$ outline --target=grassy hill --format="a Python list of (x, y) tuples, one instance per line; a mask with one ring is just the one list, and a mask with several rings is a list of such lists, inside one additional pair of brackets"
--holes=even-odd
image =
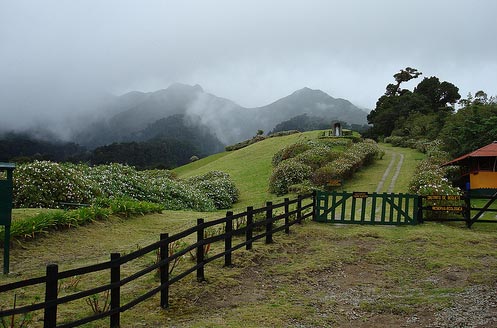
[(192, 176), (203, 174), (209, 171), (218, 170), (226, 172), (230, 174), (240, 191), (240, 201), (234, 206), (241, 208), (248, 206), (262, 206), (266, 200), (274, 200), (278, 199), (275, 195), (268, 192), (268, 183), (272, 168), (271, 161), (273, 156), (277, 151), (286, 146), (301, 141), (315, 139), (319, 136), (319, 130), (273, 138), (269, 138), (233, 152), (225, 152), (213, 155), (195, 162), (182, 166), (173, 170), (180, 178), (186, 178)]
[[(243, 208), (247, 206), (263, 206), (265, 201), (274, 201), (282, 198), (268, 192), (268, 183), (272, 170), (271, 161), (274, 153), (286, 146), (299, 141), (317, 139), (322, 131), (311, 131), (292, 135), (267, 139), (236, 151), (219, 153), (180, 167), (173, 170), (180, 178), (185, 178), (206, 173), (213, 170), (220, 170), (230, 174), (241, 193), (239, 202), (235, 204), (235, 208)], [(352, 179), (344, 183), (340, 190), (359, 191), (366, 191), (371, 192), (376, 191), (379, 182), (394, 156), (403, 156), (404, 160), (396, 181), (392, 185), (392, 181), (395, 171), (386, 176), (384, 186), (379, 192), (387, 192), (391, 184), (394, 192), (406, 192), (410, 178), (418, 161), (424, 158), (423, 154), (414, 150), (382, 144), (381, 148), (386, 152), (382, 159), (376, 161), (367, 168), (362, 169), (356, 173)]]

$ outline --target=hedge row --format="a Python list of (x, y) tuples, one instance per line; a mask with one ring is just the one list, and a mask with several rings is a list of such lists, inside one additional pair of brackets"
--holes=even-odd
[(325, 141), (298, 143), (285, 147), (279, 151), (273, 156), (272, 163), (274, 167), (269, 183), (269, 188), (270, 192), (280, 195), (293, 191), (306, 189), (305, 191), (317, 186), (320, 187), (327, 184), (330, 180), (340, 180), (350, 178), (355, 171), (361, 167), (367, 165), (372, 162), (375, 157), (382, 156), (383, 153), (375, 142), (371, 140), (353, 144), (347, 140), (348, 147), (342, 152), (335, 150), (344, 146), (342, 139), (339, 145), (332, 142)]
[(212, 211), (218, 208), (227, 208), (238, 199), (238, 191), (228, 175), (224, 173), (214, 173), (186, 181), (175, 179), (171, 172), (164, 170), (136, 171), (133, 167), (117, 164), (103, 165), (91, 167), (83, 164), (56, 163), (45, 161), (34, 161), (36, 162), (19, 165), (14, 172), (14, 207), (32, 207), (59, 208), (61, 203), (77, 203), (92, 204), (99, 198), (127, 198), (133, 200), (153, 202), (161, 204), (167, 209), (176, 210), (183, 210)]
[(409, 192), (421, 195), (438, 195), (442, 194), (449, 195), (460, 195), (462, 191), (458, 187), (454, 187), (447, 177), (457, 168), (450, 166), (443, 167), (440, 165), (450, 160), (450, 155), (446, 152), (441, 150), (441, 140), (435, 140), (426, 144), (425, 151), (427, 157), (418, 164), (414, 174), (409, 184)]

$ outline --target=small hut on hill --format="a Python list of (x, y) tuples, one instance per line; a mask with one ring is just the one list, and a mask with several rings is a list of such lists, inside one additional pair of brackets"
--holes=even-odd
[(490, 144), (443, 164), (443, 166), (453, 165), (460, 166), (461, 170), (459, 183), (461, 187), (473, 193), (484, 194), (494, 194), (497, 190), (497, 141)]

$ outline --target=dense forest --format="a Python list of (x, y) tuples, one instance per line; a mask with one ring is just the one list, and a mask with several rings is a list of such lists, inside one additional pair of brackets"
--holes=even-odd
[(368, 131), (368, 135), (376, 139), (393, 136), (401, 137), (405, 139), (426, 139), (431, 140), (438, 139), (442, 140), (445, 148), (454, 157), (476, 149), (494, 141), (497, 137), (497, 98), (488, 96), (484, 91), (477, 91), (474, 96), (469, 93), (465, 99), (460, 96), (458, 87), (451, 83), (446, 81), (441, 82), (437, 76), (425, 77), (412, 91), (402, 88), (402, 84), (423, 75), (416, 69), (407, 67), (394, 75), (395, 83), (387, 85), (385, 94), (378, 99), (375, 109), (368, 114), (368, 122), (373, 127)]
[(9, 162), (24, 163), (39, 160), (46, 160), (57, 162), (87, 163), (93, 165), (115, 163), (120, 163), (134, 166), (138, 169), (144, 169), (165, 168), (170, 169), (188, 163), (192, 157), (203, 154), (198, 147), (190, 142), (171, 138), (158, 137), (140, 142), (131, 142), (115, 143), (90, 150), (73, 143), (58, 141), (49, 141), (41, 140), (27, 134), (9, 133), (0, 138), (0, 162)]

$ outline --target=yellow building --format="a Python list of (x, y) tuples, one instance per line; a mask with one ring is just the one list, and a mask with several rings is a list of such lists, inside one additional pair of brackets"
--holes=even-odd
[(460, 185), (466, 190), (478, 193), (492, 193), (497, 191), (497, 141), (494, 142), (465, 155), (443, 164), (443, 166), (453, 165), (460, 166), (461, 170)]

